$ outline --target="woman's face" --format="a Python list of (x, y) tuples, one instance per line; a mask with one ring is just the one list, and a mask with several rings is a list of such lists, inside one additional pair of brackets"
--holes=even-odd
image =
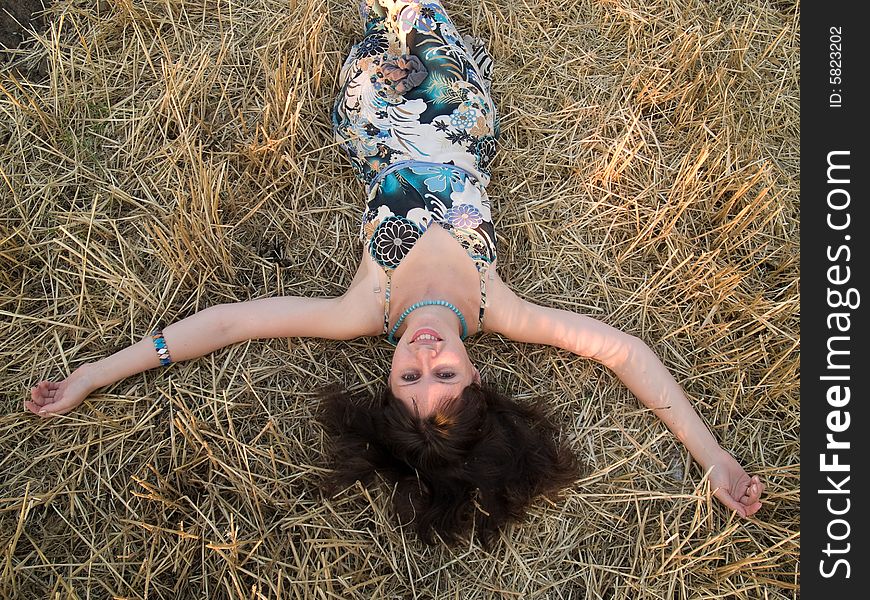
[(479, 373), (469, 360), (465, 347), (457, 331), (447, 322), (424, 318), (416, 321), (402, 336), (393, 354), (392, 365), (388, 382), (393, 395), (402, 400), (411, 411), (415, 411), (422, 417), (429, 416), (445, 399), (457, 397), (471, 383), (480, 381)]

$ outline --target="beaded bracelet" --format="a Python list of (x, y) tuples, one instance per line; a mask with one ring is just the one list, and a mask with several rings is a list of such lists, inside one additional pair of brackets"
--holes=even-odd
[(153, 343), (159, 359), (162, 366), (169, 366), (172, 362), (171, 356), (161, 329), (158, 329), (153, 331), (151, 335)]

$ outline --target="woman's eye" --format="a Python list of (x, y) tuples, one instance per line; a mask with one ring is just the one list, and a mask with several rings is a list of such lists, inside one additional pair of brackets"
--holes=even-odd
[(419, 374), (415, 373), (406, 373), (401, 376), (402, 381), (409, 381), (407, 382), (415, 381), (419, 379)]
[(438, 377), (442, 379), (451, 379), (455, 377), (455, 372), (446, 371), (445, 372), (441, 372), (437, 374)]

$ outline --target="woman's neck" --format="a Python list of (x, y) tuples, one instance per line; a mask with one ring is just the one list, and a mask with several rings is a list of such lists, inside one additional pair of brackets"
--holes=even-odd
[(438, 225), (433, 224), (415, 245), (392, 275), (391, 288), (390, 323), (393, 324), (404, 310), (416, 302), (433, 299), (446, 300), (454, 305), (467, 316), (470, 333), (477, 332), (477, 316), (480, 305), (480, 281), (476, 266), (462, 247), (450, 234)]

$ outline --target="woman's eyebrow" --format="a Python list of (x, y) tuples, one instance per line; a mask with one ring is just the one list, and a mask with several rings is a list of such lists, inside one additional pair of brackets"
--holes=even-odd
[[(446, 380), (435, 377), (433, 380), (438, 383), (445, 385), (460, 385), (460, 382), (455, 380)], [(400, 388), (403, 388), (414, 385), (421, 381), (422, 381), (422, 377), (413, 381), (401, 383), (396, 386)]]

